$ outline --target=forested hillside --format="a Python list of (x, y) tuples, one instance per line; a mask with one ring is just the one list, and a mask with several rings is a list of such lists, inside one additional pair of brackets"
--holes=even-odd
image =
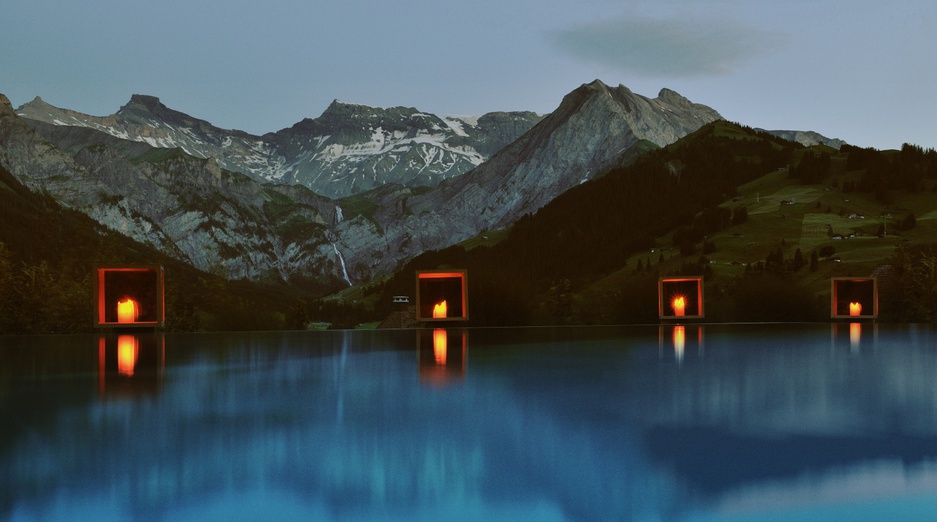
[(300, 309), (299, 300), (291, 289), (265, 287), (244, 282), (230, 282), (221, 277), (198, 271), (103, 227), (82, 213), (64, 208), (49, 197), (31, 192), (0, 166), (0, 312), (0, 334), (70, 333), (91, 331), (93, 322), (93, 268), (98, 265), (129, 264), (163, 264), (166, 270), (167, 290), (167, 328), (171, 330), (228, 330), (281, 328), (289, 325), (288, 320)]
[[(385, 311), (391, 295), (412, 293), (413, 270), (444, 266), (468, 268), (472, 325), (657, 322), (657, 277), (677, 274), (705, 276), (709, 319), (719, 321), (753, 320), (768, 321), (828, 320), (830, 276), (867, 276), (884, 269), (882, 318), (897, 320), (925, 320), (936, 315), (907, 294), (937, 295), (937, 287), (916, 284), (909, 274), (934, 255), (925, 244), (937, 238), (930, 228), (937, 214), (933, 192), (937, 187), (937, 153), (907, 144), (901, 151), (881, 151), (844, 146), (841, 152), (824, 146), (807, 147), (727, 122), (716, 122), (668, 147), (646, 154), (631, 164), (565, 193), (535, 214), (523, 217), (499, 244), (468, 249), (459, 246), (418, 256), (383, 287), (378, 316)], [(922, 215), (931, 211), (924, 228), (915, 228), (915, 208)]]
[(386, 281), (363, 285), (338, 299), (313, 302), (297, 288), (231, 280), (194, 269), (105, 228), (78, 212), (63, 207), (46, 195), (30, 192), (7, 171), (0, 169), (0, 323), (0, 334), (85, 332), (92, 329), (93, 267), (97, 265), (161, 263), (166, 267), (168, 330), (217, 330), (303, 328), (314, 320), (342, 327), (383, 319), (392, 310), (391, 295), (413, 295), (414, 270), (447, 267), (468, 269), (471, 326), (656, 322), (656, 284), (661, 275), (702, 275), (706, 281), (707, 321), (793, 321), (829, 319), (829, 277), (874, 275), (880, 279), (881, 320), (937, 321), (937, 184), (937, 152), (912, 145), (889, 151), (851, 147), (804, 146), (727, 122), (716, 122), (668, 147), (649, 152), (563, 194), (534, 214), (525, 215), (508, 231), (488, 231), (471, 242), (419, 255)]
[(472, 295), (472, 318), (483, 324), (521, 324), (546, 321), (563, 313), (562, 309), (564, 296), (612, 271), (621, 268), (635, 252), (644, 251), (654, 247), (658, 237), (681, 226), (688, 226), (688, 242), (729, 224), (693, 219), (697, 214), (732, 198), (740, 185), (787, 164), (800, 145), (723, 122), (717, 122), (706, 126), (673, 145), (644, 155), (628, 166), (615, 169), (562, 195), (533, 215), (527, 215), (516, 223), (507, 239), (497, 245), (466, 250), (458, 246), (438, 252), (429, 252), (415, 259), (386, 287), (385, 296), (408, 292), (410, 283), (407, 273), (419, 268), (433, 268), (437, 265), (463, 266), (469, 269)]

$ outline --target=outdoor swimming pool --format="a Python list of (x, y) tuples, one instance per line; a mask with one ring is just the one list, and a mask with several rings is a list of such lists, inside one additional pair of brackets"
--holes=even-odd
[(937, 330), (927, 326), (844, 324), (410, 330), (62, 337), (0, 337), (0, 519), (25, 520), (708, 520), (932, 520), (937, 510)]

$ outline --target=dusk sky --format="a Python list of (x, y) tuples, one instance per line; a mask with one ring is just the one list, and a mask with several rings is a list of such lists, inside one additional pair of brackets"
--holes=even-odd
[(568, 92), (595, 79), (653, 98), (663, 86), (719, 111), (726, 119), (766, 129), (811, 130), (861, 146), (896, 149), (906, 142), (937, 148), (937, 3), (931, 0), (853, 1), (813, 0), (394, 0), (270, 0), (266, 2), (198, 0), (5, 0), (0, 21), (0, 89), (17, 107), (38, 95), (53, 105), (99, 116), (115, 113), (134, 93), (158, 96), (165, 105), (222, 127), (260, 134), (288, 127), (305, 117), (318, 117), (333, 99), (378, 107), (407, 106), (442, 115), (476, 115), (493, 111), (532, 110), (542, 114), (554, 110)]

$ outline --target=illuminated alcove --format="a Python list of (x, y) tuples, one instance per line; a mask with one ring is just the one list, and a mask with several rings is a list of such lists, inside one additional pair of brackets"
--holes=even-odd
[(875, 319), (878, 315), (878, 303), (877, 284), (875, 278), (833, 277), (831, 281), (831, 317), (835, 319)]
[(701, 277), (666, 277), (660, 279), (658, 288), (659, 306), (659, 315), (660, 319), (674, 320), (699, 319), (704, 317), (703, 294), (703, 285)]
[(468, 310), (467, 279), (467, 270), (432, 270), (416, 271), (416, 316), (418, 322), (467, 321), (469, 317)]
[(147, 266), (97, 267), (96, 272), (95, 300), (97, 304), (94, 323), (96, 327), (125, 328), (162, 328), (165, 323), (164, 271), (161, 266)]

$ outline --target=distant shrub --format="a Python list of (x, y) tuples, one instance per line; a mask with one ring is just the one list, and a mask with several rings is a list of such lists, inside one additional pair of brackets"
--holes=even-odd
[(813, 321), (821, 319), (816, 301), (810, 292), (789, 279), (766, 275), (745, 277), (732, 292), (731, 297), (734, 303), (734, 320), (747, 322), (790, 322)]

